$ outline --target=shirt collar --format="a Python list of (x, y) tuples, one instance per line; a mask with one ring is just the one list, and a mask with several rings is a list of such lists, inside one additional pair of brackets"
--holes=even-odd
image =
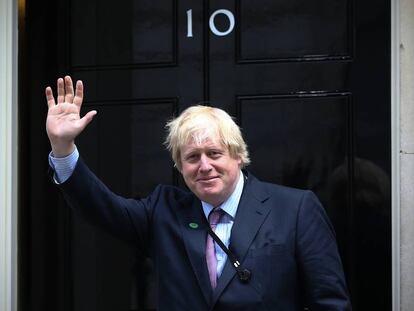
[[(240, 170), (239, 178), (235, 188), (233, 192), (227, 200), (222, 203), (219, 207), (230, 216), (234, 219), (234, 218), (236, 214), (239, 203), (241, 196), (244, 184), (244, 176), (242, 172)], [(210, 204), (206, 202), (202, 201), (201, 201), (203, 209), (206, 219), (208, 219), (208, 216), (213, 208), (215, 208)]]

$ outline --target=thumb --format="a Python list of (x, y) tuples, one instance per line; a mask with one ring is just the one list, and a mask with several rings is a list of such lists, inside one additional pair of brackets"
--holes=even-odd
[(83, 130), (92, 120), (97, 113), (97, 111), (95, 110), (91, 110), (93, 111), (90, 111), (83, 117), (79, 120), (80, 125), (82, 129)]

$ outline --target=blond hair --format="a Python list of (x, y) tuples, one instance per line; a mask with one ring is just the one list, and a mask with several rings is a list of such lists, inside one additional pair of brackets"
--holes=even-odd
[(181, 148), (186, 144), (193, 141), (198, 144), (212, 137), (219, 137), (221, 144), (227, 148), (231, 157), (236, 158), (240, 158), (242, 167), (247, 166), (250, 162), (247, 146), (243, 138), (239, 127), (227, 113), (222, 109), (206, 106), (196, 105), (198, 106), (192, 106), (183, 111), (178, 117), (171, 120), (166, 124), (167, 136), (164, 143), (166, 147), (170, 152), (176, 167), (181, 171)]

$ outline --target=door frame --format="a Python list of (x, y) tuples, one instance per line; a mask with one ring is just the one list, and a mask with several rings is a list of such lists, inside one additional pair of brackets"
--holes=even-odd
[(6, 311), (17, 310), (17, 251), (18, 245), (17, 238), (17, 219), (18, 205), (17, 184), (18, 170), (17, 172), (18, 158), (17, 142), (18, 132), (18, 101), (17, 97), (18, 73), (18, 20), (17, 1), (9, 0), (0, 0), (0, 42), (5, 43), (0, 45), (0, 160), (0, 309)]

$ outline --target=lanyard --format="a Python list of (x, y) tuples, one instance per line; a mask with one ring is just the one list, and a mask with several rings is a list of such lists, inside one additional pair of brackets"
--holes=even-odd
[(247, 282), (251, 277), (251, 271), (245, 268), (243, 268), (233, 252), (230, 251), (221, 240), (214, 232), (208, 224), (207, 229), (209, 234), (220, 247), (226, 253), (237, 273), (239, 280), (243, 282)]

